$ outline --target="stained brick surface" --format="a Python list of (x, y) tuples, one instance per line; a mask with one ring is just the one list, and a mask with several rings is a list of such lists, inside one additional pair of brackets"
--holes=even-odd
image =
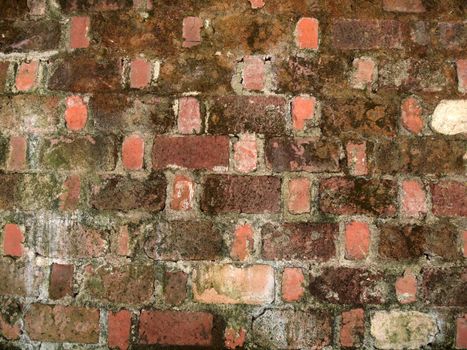
[(0, 0), (0, 349), (277, 349), (466, 349), (467, 161), (467, 36), (465, 0), (234, 0)]

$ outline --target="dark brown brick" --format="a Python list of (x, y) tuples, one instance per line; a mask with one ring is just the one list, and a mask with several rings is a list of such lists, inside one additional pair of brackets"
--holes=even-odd
[(137, 263), (118, 266), (109, 264), (100, 266), (95, 268), (89, 265), (86, 268), (83, 290), (78, 297), (87, 298), (91, 298), (106, 303), (121, 303), (133, 305), (140, 305), (150, 301), (153, 298), (155, 277), (155, 270), (153, 265), (145, 265)]
[(241, 176), (219, 175), (208, 175), (205, 180), (203, 186), (203, 192), (201, 198), (201, 208), (204, 212), (211, 213), (225, 213), (229, 212), (246, 213), (269, 213), (280, 211), (280, 202), (281, 182), (280, 178), (271, 176)]
[(20, 187), (22, 182), (23, 176), (18, 174), (0, 174), (0, 209), (5, 210), (9, 210), (14, 208), (20, 206), (21, 202), (21, 191)]
[(467, 186), (465, 182), (449, 181), (441, 181), (430, 186), (432, 195), (433, 214), (439, 216), (460, 216), (467, 217)]
[(266, 159), (269, 167), (275, 172), (290, 171), (325, 172), (339, 172), (340, 144), (336, 140), (304, 138), (273, 138), (266, 141), (265, 149)]
[(104, 0), (106, 1), (98, 0), (60, 0), (59, 2), (63, 11), (67, 13), (79, 11), (80, 12), (95, 11), (110, 11), (115, 10), (126, 9), (131, 8), (132, 4), (132, 0)]
[(162, 222), (157, 225), (155, 231), (147, 238), (144, 248), (148, 256), (157, 260), (170, 260), (174, 261), (183, 260), (213, 260), (217, 259), (222, 255), (223, 241), (221, 232), (209, 221), (173, 221), (171, 222)]
[(165, 207), (166, 189), (167, 183), (164, 175), (153, 171), (146, 179), (140, 180), (122, 176), (115, 176), (107, 178), (103, 178), (101, 184), (97, 190), (92, 196), (91, 203), (94, 208), (101, 210), (116, 210), (125, 211), (137, 209), (152, 211), (160, 211)]
[(402, 226), (395, 224), (384, 224), (379, 227), (380, 231), (380, 238), (378, 251), (381, 258), (398, 261), (414, 260), (427, 255), (431, 257), (440, 257), (447, 261), (454, 260), (461, 257), (456, 244), (458, 228), (446, 221), (433, 224), (421, 226), (417, 225), (406, 225)]
[(438, 24), (439, 42), (444, 48), (460, 50), (464, 49), (467, 45), (467, 25), (462, 22), (442, 22)]
[(374, 163), (375, 173), (396, 175), (398, 173), (405, 173), (417, 175), (425, 175), (429, 174), (438, 175), (459, 175), (464, 174), (464, 163), (463, 158), (466, 146), (466, 142), (461, 140), (445, 139), (438, 137), (420, 137), (414, 138), (404, 137), (401, 137), (390, 140), (381, 140), (377, 142), (374, 152), (375, 164)]
[(0, 51), (6, 53), (17, 52), (44, 51), (58, 49), (61, 34), (60, 23), (56, 21), (45, 20), (43, 21), (0, 21), (0, 32), (2, 33), (2, 37), (0, 40)]
[(335, 267), (326, 267), (320, 275), (316, 276), (310, 276), (309, 292), (314, 297), (321, 301), (325, 301), (335, 304), (350, 304), (354, 305), (373, 304), (380, 304), (385, 301), (384, 288), (380, 288), (383, 281), (383, 274), (362, 269), (343, 267), (333, 268)]
[(36, 304), (32, 304), (27, 311), (24, 321), (26, 330), (30, 338), (34, 340), (49, 342), (65, 342), (96, 343), (99, 341), (99, 310), (94, 308), (89, 308), (70, 306)]
[(287, 104), (285, 98), (277, 96), (222, 96), (214, 99), (211, 103), (209, 122), (209, 132), (215, 134), (235, 134), (245, 132), (251, 132), (276, 135), (285, 133), (286, 112)]
[(153, 95), (144, 95), (136, 97), (120, 94), (96, 94), (91, 98), (90, 105), (94, 113), (95, 127), (100, 130), (113, 132), (148, 131), (156, 133), (165, 133), (171, 130), (175, 126), (176, 118), (175, 118), (171, 99), (167, 98), (154, 97)]
[(326, 261), (334, 257), (336, 252), (335, 242), (338, 232), (338, 225), (329, 223), (310, 223), (285, 223), (281, 225), (268, 224), (264, 225), (261, 232), (262, 236), (262, 254), (265, 259), (270, 260), (311, 260)]
[(46, 169), (61, 170), (73, 170), (94, 171), (98, 170), (111, 171), (115, 168), (117, 159), (117, 143), (115, 137), (109, 136), (80, 136), (75, 137), (56, 139), (45, 139), (40, 151), (40, 162)]
[(58, 59), (53, 63), (54, 67), (51, 74), (48, 85), (49, 89), (54, 90), (58, 90), (78, 92), (90, 92), (113, 91), (121, 89), (121, 63), (119, 59), (112, 57), (107, 57), (103, 56), (97, 57), (89, 57), (82, 54), (71, 54)]
[(229, 138), (226, 136), (187, 136), (183, 137), (165, 136), (156, 136), (153, 143), (152, 164), (154, 169), (164, 169), (172, 166), (183, 167), (193, 169), (207, 169), (214, 170), (217, 168), (227, 168), (229, 164)]
[(426, 268), (422, 273), (423, 278), (422, 289), (423, 297), (425, 302), (431, 305), (442, 306), (456, 306), (465, 307), (467, 304), (467, 293), (464, 292), (467, 290), (467, 269), (464, 267), (443, 268)]
[(393, 216), (396, 212), (397, 189), (395, 182), (391, 180), (379, 179), (371, 179), (369, 180), (360, 178), (338, 177), (326, 179), (321, 181), (319, 190), (320, 196), (320, 208), (323, 212), (340, 215), (364, 214), (380, 216)]
[(370, 20), (348, 19), (337, 19), (332, 26), (332, 32), (333, 44), (335, 48), (346, 50), (351, 49), (361, 49), (398, 48), (402, 48), (402, 27), (400, 22), (392, 20)]
[(5, 87), (8, 69), (9, 67), (9, 62), (0, 62), (0, 93), (2, 93), (5, 91)]
[(51, 269), (49, 287), (49, 297), (52, 299), (59, 299), (64, 297), (68, 295), (71, 296), (73, 295), (73, 277), (74, 265), (52, 264)]
[(205, 312), (188, 312), (166, 311), (159, 311), (143, 310), (141, 314), (139, 325), (139, 342), (142, 344), (156, 344), (168, 346), (197, 346), (202, 347), (211, 346), (213, 342), (213, 325), (214, 318), (212, 314)]
[(16, 19), (25, 15), (29, 12), (28, 4), (28, 0), (19, 0), (15, 1), (5, 0), (1, 0), (0, 2), (0, 6), (2, 9), (2, 19)]
[(164, 294), (166, 303), (174, 305), (179, 305), (185, 301), (187, 294), (187, 290), (186, 292), (188, 276), (184, 271), (166, 271), (164, 275)]

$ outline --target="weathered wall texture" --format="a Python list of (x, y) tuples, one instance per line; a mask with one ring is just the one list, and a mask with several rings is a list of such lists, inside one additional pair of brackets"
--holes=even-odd
[(467, 348), (467, 183), (465, 175), (467, 122), (467, 1), (460, 0), (0, 0), (0, 349), (9, 349), (345, 349), (463, 349)]

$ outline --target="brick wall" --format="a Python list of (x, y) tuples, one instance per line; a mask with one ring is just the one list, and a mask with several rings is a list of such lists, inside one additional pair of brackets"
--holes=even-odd
[(0, 0), (0, 349), (348, 349), (438, 349), (467, 349), (467, 184), (465, 175), (467, 120), (467, 2), (460, 0), (231, 0)]

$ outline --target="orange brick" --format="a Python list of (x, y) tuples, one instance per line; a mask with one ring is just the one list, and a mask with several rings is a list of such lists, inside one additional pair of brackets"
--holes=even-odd
[(89, 47), (90, 42), (88, 36), (89, 29), (90, 25), (90, 18), (86, 16), (77, 16), (71, 18), (70, 31), (70, 46), (72, 49), (85, 48)]
[(257, 157), (256, 136), (247, 134), (241, 134), (239, 139), (234, 145), (234, 165), (236, 170), (242, 173), (246, 173), (251, 172), (255, 170), (257, 165)]
[(298, 96), (293, 98), (292, 103), (292, 118), (293, 126), (295, 130), (302, 130), (305, 128), (305, 124), (307, 120), (312, 120), (314, 116), (315, 111), (316, 99), (310, 96)]
[(370, 243), (370, 232), (368, 224), (364, 222), (351, 222), (346, 225), (345, 230), (345, 255), (347, 259), (358, 260), (365, 259), (368, 255)]
[(422, 117), (422, 109), (418, 100), (413, 97), (409, 97), (402, 103), (401, 110), (401, 120), (403, 127), (412, 133), (416, 134), (420, 134), (423, 130), (424, 124)]
[(150, 85), (152, 76), (152, 67), (151, 63), (145, 59), (139, 58), (131, 61), (130, 67), (130, 87), (140, 89), (148, 87)]
[(110, 348), (116, 348), (120, 350), (124, 350), (128, 349), (130, 337), (131, 329), (131, 312), (127, 310), (122, 310), (117, 312), (109, 312), (108, 317), (108, 344)]
[(318, 49), (319, 33), (319, 21), (315, 18), (311, 18), (303, 17), (298, 21), (295, 34), (296, 38), (296, 43), (300, 49)]
[(144, 155), (144, 140), (140, 135), (133, 135), (127, 136), (123, 142), (122, 149), (122, 158), (123, 166), (128, 170), (138, 170), (143, 167)]
[(194, 190), (194, 183), (192, 179), (186, 176), (180, 175), (176, 175), (173, 182), (172, 193), (171, 208), (175, 210), (182, 211), (190, 210), (193, 206)]
[(249, 224), (245, 224), (236, 227), (234, 234), (234, 239), (232, 245), (230, 254), (232, 258), (242, 261), (248, 258), (251, 254), (254, 248), (253, 227)]
[(397, 298), (401, 304), (411, 303), (416, 301), (417, 283), (417, 279), (409, 268), (404, 272), (404, 276), (397, 279), (395, 286)]
[(296, 178), (289, 180), (288, 187), (288, 209), (290, 213), (297, 214), (307, 213), (310, 212), (310, 205), (311, 198), (310, 194), (311, 184), (310, 180), (307, 178)]
[(74, 131), (78, 131), (82, 130), (85, 126), (87, 121), (88, 113), (87, 109), (87, 105), (81, 96), (76, 95), (67, 97), (66, 102), (65, 120), (68, 129)]
[(20, 91), (27, 91), (32, 89), (37, 86), (37, 82), (39, 66), (39, 61), (33, 61), (29, 63), (24, 62), (20, 65), (16, 77), (16, 89)]
[(304, 291), (304, 277), (303, 272), (301, 268), (285, 268), (283, 272), (282, 279), (282, 299), (287, 302), (291, 302), (298, 301), (303, 297)]

